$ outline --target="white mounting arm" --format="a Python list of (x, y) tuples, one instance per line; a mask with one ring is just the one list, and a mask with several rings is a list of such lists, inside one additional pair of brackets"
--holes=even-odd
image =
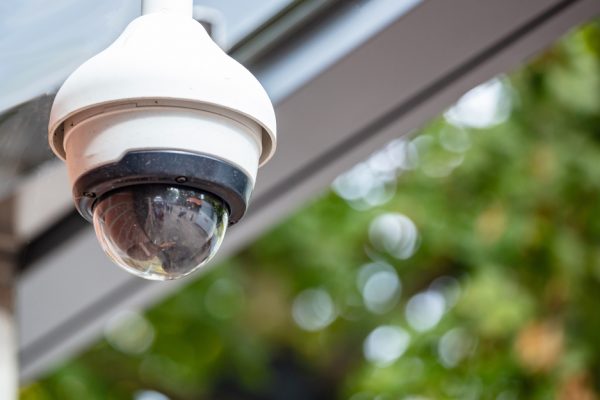
[(193, 13), (193, 0), (142, 0), (142, 14), (144, 15), (152, 13), (166, 11), (184, 14), (191, 17)]

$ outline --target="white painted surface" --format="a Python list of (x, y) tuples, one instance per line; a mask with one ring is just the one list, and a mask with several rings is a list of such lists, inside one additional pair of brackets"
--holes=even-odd
[(133, 106), (117, 111), (104, 113), (76, 124), (65, 133), (65, 146), (70, 180), (73, 184), (83, 174), (101, 165), (117, 161), (128, 151), (148, 149), (176, 150), (209, 155), (228, 162), (241, 168), (255, 182), (261, 150), (262, 128), (250, 119), (241, 117), (241, 122), (235, 119), (235, 113), (231, 117), (211, 112), (186, 108), (168, 107), (137, 107)]
[(142, 0), (142, 14), (145, 15), (152, 13), (161, 12), (173, 12), (182, 14), (188, 16), (192, 17), (193, 4), (193, 0)]
[(17, 191), (14, 192), (14, 236), (20, 244), (27, 242), (63, 217), (74, 207), (70, 195), (71, 189), (63, 162), (53, 161), (45, 164), (35, 172), (22, 181)]
[(7, 399), (5, 400), (17, 399), (18, 381), (17, 349), (16, 336), (14, 330), (15, 326), (15, 322), (12, 317), (7, 312), (0, 308), (0, 399)]

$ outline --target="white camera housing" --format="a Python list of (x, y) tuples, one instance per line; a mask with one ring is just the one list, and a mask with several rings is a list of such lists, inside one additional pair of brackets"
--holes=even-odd
[(133, 186), (151, 184), (178, 185), (207, 192), (221, 199), (228, 208), (229, 223), (236, 223), (244, 214), (256, 179), (258, 167), (268, 161), (276, 149), (276, 122), (272, 104), (265, 90), (250, 72), (222, 51), (210, 38), (201, 24), (192, 19), (192, 0), (145, 0), (142, 16), (135, 19), (112, 45), (80, 66), (64, 83), (55, 98), (49, 121), (49, 143), (55, 154), (66, 162), (77, 209), (90, 222), (97, 202), (116, 190)]

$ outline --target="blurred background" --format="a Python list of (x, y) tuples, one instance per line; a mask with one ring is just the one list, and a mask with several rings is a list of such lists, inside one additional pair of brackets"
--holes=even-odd
[(200, 279), (146, 311), (124, 310), (114, 315), (104, 330), (103, 339), (21, 390), (22, 399), (363, 399), (532, 399), (593, 400), (600, 394), (600, 117), (600, 20), (578, 27), (545, 52), (510, 74), (499, 76), (467, 92), (458, 102), (408, 138), (395, 140), (339, 176), (325, 192), (236, 255), (224, 261)]
[(9, 0), (0, 4), (0, 267), (14, 267), (22, 400), (132, 399), (137, 400), (256, 400), (335, 399), (352, 400), (523, 399), (600, 400), (600, 20), (597, 0), (503, 0), (458, 0), (451, 2), (407, 0), (196, 0), (195, 18), (208, 27), (218, 44), (255, 73), (275, 103), (281, 145), (273, 162), (263, 170), (246, 220), (229, 231), (218, 261), (194, 277), (174, 284), (155, 284), (130, 277), (105, 259), (90, 229), (73, 210), (63, 167), (52, 156), (46, 141), (48, 112), (56, 89), (76, 66), (111, 43), (139, 12), (139, 1)]

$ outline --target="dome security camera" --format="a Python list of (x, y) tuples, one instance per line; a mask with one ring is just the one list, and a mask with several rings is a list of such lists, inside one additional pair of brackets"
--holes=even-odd
[(85, 219), (92, 221), (99, 241), (110, 259), (133, 274), (152, 280), (169, 280), (185, 276), (205, 264), (218, 250), (228, 225), (238, 222), (245, 213), (256, 178), (258, 167), (268, 161), (274, 152), (276, 141), (276, 125), (273, 107), (267, 94), (252, 74), (222, 51), (210, 38), (200, 23), (192, 19), (192, 0), (143, 0), (143, 16), (132, 21), (118, 39), (105, 50), (81, 65), (64, 83), (55, 98), (49, 121), (49, 143), (55, 154), (66, 162), (76, 208)]

